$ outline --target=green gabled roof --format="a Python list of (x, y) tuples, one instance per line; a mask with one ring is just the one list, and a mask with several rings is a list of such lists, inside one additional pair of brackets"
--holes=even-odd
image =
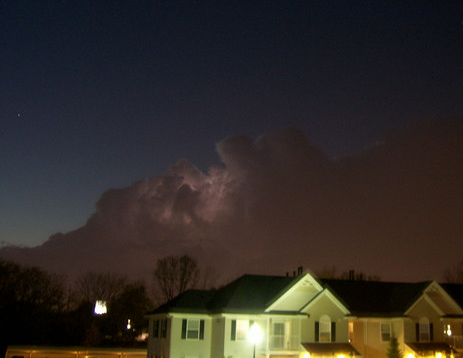
[[(299, 280), (304, 276), (289, 277), (277, 276), (244, 275), (217, 290), (188, 290), (148, 314), (153, 314), (174, 312), (185, 313), (203, 313), (207, 314), (220, 313), (245, 313), (253, 314), (264, 313), (266, 309)], [(320, 284), (332, 292), (349, 311), (353, 315), (361, 317), (391, 317), (402, 316), (421, 295), (431, 282), (410, 283), (350, 280), (319, 279)], [(453, 285), (443, 284), (443, 288), (455, 299), (458, 304), (463, 305), (463, 285)], [(283, 312), (271, 312), (275, 314), (299, 314), (295, 311), (285, 311)]]
[(370, 281), (344, 280), (322, 279), (323, 285), (332, 291), (350, 311), (352, 315), (363, 316), (402, 316), (412, 304), (420, 297), (431, 282), (408, 283)]
[(148, 313), (148, 315), (152, 314), (167, 313), (171, 312), (194, 313), (207, 313), (209, 312), (207, 304), (212, 298), (216, 291), (210, 290), (198, 290), (192, 289), (182, 293), (171, 300), (160, 306), (153, 311)]
[(215, 312), (242, 313), (255, 313), (264, 312), (267, 307), (277, 298), (282, 294), (295, 282), (301, 278), (301, 276), (295, 277), (267, 276), (253, 275), (244, 275), (220, 289), (211, 301), (209, 306), (211, 310)]
[(244, 275), (218, 290), (189, 290), (169, 301), (148, 314), (153, 314), (174, 312), (193, 313), (261, 313), (278, 297), (283, 293), (295, 282), (301, 277), (291, 277), (248, 275)]
[(463, 284), (457, 284), (443, 283), (445, 284), (440, 284), (443, 288), (455, 301), (459, 306), (463, 308)]

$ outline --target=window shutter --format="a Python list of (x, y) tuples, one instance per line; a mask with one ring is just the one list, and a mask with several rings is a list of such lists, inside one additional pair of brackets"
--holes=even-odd
[(234, 341), (236, 340), (236, 320), (232, 320), (231, 323), (231, 340)]
[(161, 338), (166, 338), (167, 336), (167, 318), (166, 318), (162, 321), (162, 325)]
[(187, 319), (182, 319), (182, 326), (181, 339), (186, 339), (187, 323)]
[(430, 341), (433, 341), (433, 323), (430, 323), (429, 325)]
[(419, 342), (420, 340), (420, 328), (419, 323), (416, 323), (416, 342)]
[(336, 340), (336, 324), (335, 322), (331, 322), (331, 342), (335, 342)]
[(319, 322), (317, 321), (315, 321), (315, 331), (314, 336), (315, 342), (319, 342)]
[(202, 340), (204, 339), (204, 320), (200, 320), (200, 328), (199, 339)]

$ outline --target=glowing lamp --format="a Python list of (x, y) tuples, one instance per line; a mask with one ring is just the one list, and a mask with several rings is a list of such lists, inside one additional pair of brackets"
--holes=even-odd
[(340, 354), (336, 357), (339, 358), (345, 358), (344, 354)]
[(451, 336), (452, 335), (451, 326), (449, 325), (447, 325), (447, 328), (445, 332), (448, 336)]
[(255, 358), (256, 346), (262, 339), (263, 337), (263, 333), (260, 327), (257, 323), (254, 323), (251, 327), (249, 331), (248, 338), (253, 344), (254, 345), (253, 354), (253, 358)]
[(263, 333), (260, 327), (257, 323), (254, 323), (251, 327), (250, 329), (248, 338), (252, 343), (257, 344), (261, 341), (263, 337)]
[(310, 358), (310, 353), (306, 352), (302, 357), (303, 358)]
[(410, 352), (407, 356), (407, 358), (415, 358), (413, 354), (411, 353)]

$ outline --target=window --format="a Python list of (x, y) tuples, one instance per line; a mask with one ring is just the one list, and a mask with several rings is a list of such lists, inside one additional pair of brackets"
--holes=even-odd
[(420, 323), (416, 323), (416, 341), (423, 342), (428, 342), (433, 340), (433, 324), (428, 322), (430, 321), (425, 317), (422, 317), (419, 322)]
[(246, 320), (232, 320), (231, 323), (231, 340), (234, 341), (242, 341), (247, 340), (249, 328), (251, 324), (250, 325), (250, 321)]
[(329, 317), (325, 315), (320, 318), (319, 325), (319, 342), (331, 342), (331, 321)]
[(316, 342), (336, 342), (336, 326), (335, 322), (331, 322), (330, 318), (326, 315), (320, 316), (320, 321), (316, 321), (315, 323), (314, 338)]
[(349, 322), (348, 328), (349, 330), (349, 342), (353, 342), (354, 338), (354, 322), (350, 321)]
[(277, 349), (283, 349), (285, 345), (285, 323), (283, 322), (273, 322), (272, 348)]
[(271, 322), (270, 331), (270, 348), (274, 350), (295, 350), (299, 348), (300, 342), (300, 319), (278, 319)]
[(162, 320), (161, 321), (161, 338), (166, 338), (167, 334), (167, 318)]
[(192, 340), (200, 340), (204, 339), (204, 320), (192, 319), (183, 319), (182, 322), (182, 334), (181, 338), (183, 339)]
[(390, 323), (381, 323), (381, 341), (386, 342), (390, 341), (391, 337), (391, 327)]
[(158, 320), (154, 320), (153, 325), (153, 337), (155, 338), (159, 338), (159, 327), (160, 321)]
[(153, 325), (153, 338), (166, 338), (167, 334), (167, 317), (166, 319), (156, 320), (154, 320)]

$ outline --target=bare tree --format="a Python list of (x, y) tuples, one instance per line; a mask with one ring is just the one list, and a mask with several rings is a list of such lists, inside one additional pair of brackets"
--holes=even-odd
[(367, 281), (381, 281), (380, 277), (376, 275), (367, 275), (363, 272), (356, 272), (353, 270), (338, 273), (337, 267), (333, 266), (331, 267), (326, 267), (316, 272), (316, 276), (321, 279), (337, 279), (344, 280)]
[(334, 266), (328, 267), (329, 266), (324, 266), (321, 270), (315, 271), (315, 274), (318, 278), (323, 279), (334, 279), (338, 277), (337, 270), (338, 269)]
[(126, 284), (126, 278), (112, 273), (104, 273), (86, 272), (75, 281), (75, 291), (82, 301), (92, 302), (93, 303), (98, 300), (109, 301), (118, 296), (123, 290)]
[(214, 268), (210, 266), (206, 266), (208, 267), (202, 269), (202, 274), (201, 272), (200, 278), (198, 282), (198, 287), (201, 289), (212, 289), (217, 288), (218, 284), (219, 286), (219, 281), (220, 275), (215, 268)]
[(156, 266), (154, 273), (154, 278), (159, 290), (165, 301), (171, 300), (174, 297), (190, 288), (195, 287), (198, 281), (200, 270), (195, 259), (187, 255), (181, 256), (168, 256), (158, 260)]

